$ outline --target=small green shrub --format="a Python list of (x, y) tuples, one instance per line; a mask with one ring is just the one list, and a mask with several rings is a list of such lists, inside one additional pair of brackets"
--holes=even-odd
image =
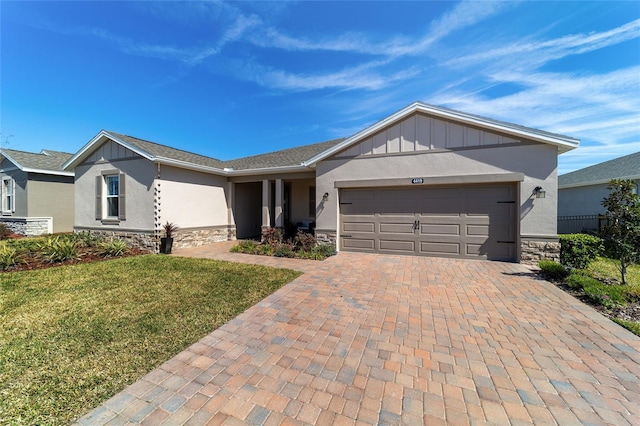
[(560, 263), (568, 267), (573, 268), (584, 269), (588, 267), (589, 263), (602, 253), (603, 249), (603, 240), (599, 237), (586, 234), (568, 234), (560, 236), (561, 249), (560, 256)]
[(60, 262), (77, 259), (79, 258), (79, 242), (73, 238), (57, 236), (53, 236), (46, 239), (38, 244), (38, 249), (45, 258), (52, 262)]
[(270, 245), (262, 244), (261, 244), (257, 246), (256, 254), (265, 255), (269, 256), (274, 254), (274, 247)]
[(281, 243), (274, 248), (273, 252), (273, 256), (278, 257), (294, 258), (295, 256), (294, 249), (294, 245), (289, 243)]
[(556, 280), (560, 280), (564, 278), (569, 274), (565, 267), (561, 264), (554, 261), (546, 260), (541, 260), (538, 265), (540, 268), (542, 273), (546, 278)]
[(0, 270), (5, 270), (18, 263), (21, 256), (19, 250), (4, 244), (0, 245)]
[(8, 238), (12, 233), (11, 229), (5, 224), (4, 223), (0, 223), (0, 240), (2, 240)]
[(81, 242), (84, 246), (89, 247), (98, 247), (100, 244), (105, 242), (103, 237), (96, 236), (87, 231), (83, 231), (72, 235), (74, 235), (75, 240)]
[(595, 303), (599, 304), (607, 308), (611, 308), (617, 305), (626, 305), (627, 301), (627, 292), (624, 287), (617, 285), (607, 285), (585, 273), (571, 273), (565, 282), (572, 288), (582, 288), (587, 296)]
[(298, 231), (294, 241), (297, 250), (309, 252), (317, 245), (317, 241), (316, 237), (312, 234), (302, 231)]
[(257, 252), (257, 248), (258, 244), (256, 241), (252, 240), (242, 240), (238, 245), (234, 246), (231, 250), (232, 252), (236, 252), (249, 254), (253, 254)]
[(102, 256), (109, 257), (113, 257), (122, 256), (127, 253), (130, 249), (126, 242), (122, 240), (118, 239), (111, 239), (113, 240), (101, 242), (98, 246), (98, 251)]
[(334, 245), (318, 245), (311, 250), (312, 253), (317, 256), (321, 256), (318, 258), (323, 259), (332, 256), (336, 254), (336, 249)]
[(262, 240), (264, 244), (275, 246), (281, 244), (283, 240), (284, 235), (281, 229), (274, 227), (263, 230), (262, 235)]

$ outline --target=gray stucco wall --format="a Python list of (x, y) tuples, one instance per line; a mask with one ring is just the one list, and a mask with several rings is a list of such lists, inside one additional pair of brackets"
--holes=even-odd
[[(608, 183), (596, 185), (559, 189), (558, 198), (558, 216), (596, 215), (605, 213), (605, 209), (602, 205), (602, 200), (608, 196), (611, 192), (607, 189)], [(635, 183), (640, 185), (640, 179)]]
[[(132, 158), (105, 162), (82, 164), (75, 169), (75, 228), (80, 230), (84, 229), (107, 230), (131, 230), (154, 231), (154, 181), (156, 172), (154, 164), (146, 159), (138, 158)], [(96, 176), (100, 176), (102, 171), (115, 170), (126, 174), (126, 219), (118, 223), (100, 221), (95, 219), (95, 182)]]
[(72, 232), (74, 224), (74, 177), (70, 176), (64, 176), (46, 175), (34, 173), (29, 173), (28, 194), (28, 216), (33, 217), (53, 217), (53, 232)]
[[(409, 180), (416, 177), (484, 175), (489, 176), (502, 173), (524, 173), (524, 181), (519, 183), (520, 193), (520, 235), (556, 236), (557, 188), (557, 148), (551, 145), (535, 143), (520, 144), (474, 148), (385, 155), (371, 155), (352, 158), (331, 159), (320, 162), (317, 167), (317, 182), (316, 193), (318, 208), (317, 230), (337, 230), (339, 217), (339, 192), (334, 185), (335, 181), (403, 178)], [(537, 186), (542, 186), (546, 192), (546, 198), (532, 198), (532, 191)], [(326, 192), (330, 194), (329, 201), (321, 203), (321, 194)]]

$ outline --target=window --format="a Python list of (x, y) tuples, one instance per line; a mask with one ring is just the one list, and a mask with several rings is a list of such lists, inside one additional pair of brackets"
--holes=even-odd
[(3, 214), (10, 214), (15, 211), (15, 181), (11, 178), (5, 176), (2, 180), (2, 185), (1, 189), (2, 197), (2, 204), (1, 209)]
[(111, 176), (105, 176), (106, 192), (106, 207), (107, 217), (119, 217), (119, 207), (118, 203), (119, 191), (119, 175), (113, 175)]
[(100, 176), (96, 176), (96, 199), (95, 212), (96, 220), (104, 220), (109, 221), (125, 219), (125, 174), (117, 171), (104, 171)]
[(308, 212), (310, 217), (316, 217), (316, 187), (314, 186), (310, 186), (309, 189), (309, 212)]

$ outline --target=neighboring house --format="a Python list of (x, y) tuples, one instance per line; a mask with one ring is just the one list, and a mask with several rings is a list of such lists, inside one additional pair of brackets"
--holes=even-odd
[(65, 164), (65, 170), (75, 170), (76, 212), (74, 229), (127, 237), (141, 246), (156, 249), (163, 222), (179, 224), (178, 247), (200, 245), (208, 242), (257, 236), (264, 227), (315, 221), (315, 232), (320, 241), (335, 243), (339, 250), (521, 261), (558, 256), (556, 225), (557, 154), (579, 146), (576, 139), (416, 102), (351, 137), (228, 161), (221, 161), (109, 131), (101, 131)]
[(61, 165), (71, 158), (73, 154), (49, 150), (43, 150), (39, 153), (33, 153), (9, 149), (0, 149), (0, 222), (8, 226), (16, 233), (26, 235), (38, 235), (57, 232), (68, 232), (73, 231), (74, 218), (74, 173), (63, 169)]
[(596, 231), (599, 227), (597, 216), (606, 212), (602, 204), (603, 199), (607, 197), (610, 192), (607, 188), (609, 182), (613, 179), (630, 179), (636, 181), (636, 193), (640, 184), (640, 152), (614, 159), (559, 176), (558, 181), (558, 233), (566, 233), (588, 231)]

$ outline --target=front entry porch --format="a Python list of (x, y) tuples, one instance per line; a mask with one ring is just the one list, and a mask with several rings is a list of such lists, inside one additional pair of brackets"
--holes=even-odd
[(298, 175), (289, 175), (284, 178), (265, 178), (251, 181), (246, 179), (230, 182), (230, 223), (235, 223), (237, 239), (259, 238), (263, 230), (270, 227), (278, 227), (289, 233), (295, 233), (295, 228), (305, 228), (311, 231), (315, 222), (316, 206), (316, 194), (315, 177), (306, 173)]

